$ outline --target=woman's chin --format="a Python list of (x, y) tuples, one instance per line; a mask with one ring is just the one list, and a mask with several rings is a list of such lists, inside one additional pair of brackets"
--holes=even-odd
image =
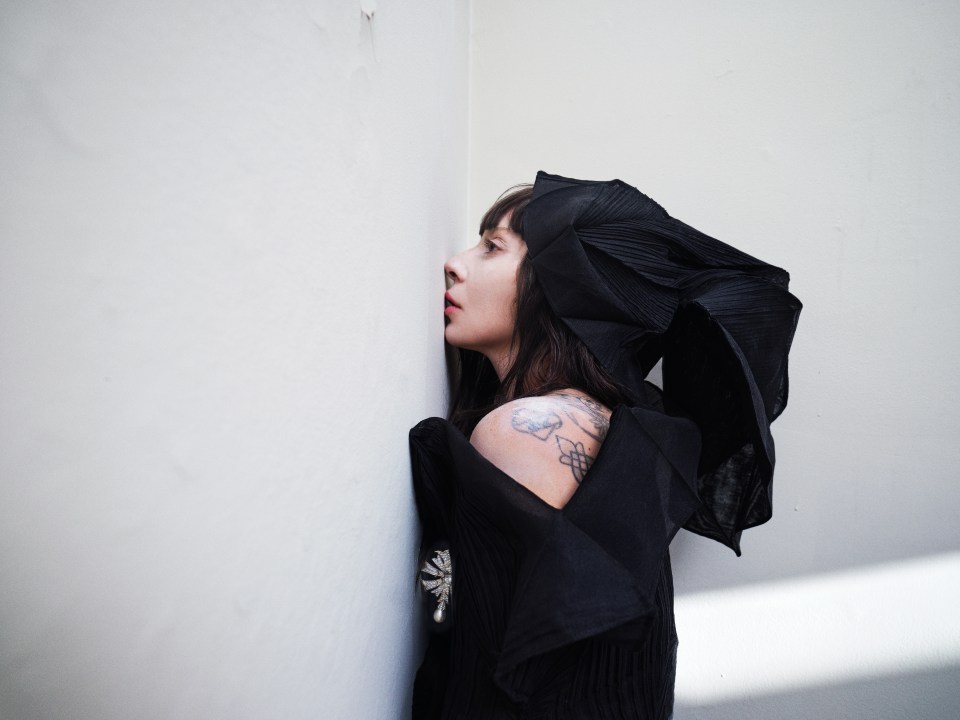
[(461, 348), (462, 346), (460, 340), (457, 336), (458, 334), (455, 328), (453, 328), (449, 320), (447, 320), (444, 330), (444, 338), (446, 343), (454, 347)]
[(464, 337), (463, 334), (458, 332), (456, 327), (449, 323), (445, 326), (444, 335), (445, 343), (457, 349), (480, 351), (476, 344), (470, 342), (470, 338)]

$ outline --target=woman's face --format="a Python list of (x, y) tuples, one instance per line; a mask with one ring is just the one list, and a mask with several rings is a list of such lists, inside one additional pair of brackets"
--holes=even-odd
[(502, 378), (510, 363), (510, 350), (516, 315), (517, 285), (518, 268), (526, 253), (526, 246), (521, 236), (509, 229), (510, 214), (500, 219), (496, 228), (484, 232), (476, 245), (449, 259), (444, 266), (450, 288), (445, 295), (446, 341), (454, 346), (482, 353), (491, 361)]

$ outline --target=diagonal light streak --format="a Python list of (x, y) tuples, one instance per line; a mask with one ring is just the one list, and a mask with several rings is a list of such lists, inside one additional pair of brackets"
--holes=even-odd
[(908, 673), (960, 664), (960, 552), (829, 574), (680, 596), (676, 600), (677, 624), (681, 642), (676, 691), (677, 702), (694, 705), (894, 674)]

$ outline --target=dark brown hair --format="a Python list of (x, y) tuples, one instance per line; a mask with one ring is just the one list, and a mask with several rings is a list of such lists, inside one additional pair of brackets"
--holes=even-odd
[[(584, 344), (552, 311), (537, 279), (533, 263), (528, 254), (519, 264), (517, 281), (518, 285), (516, 315), (512, 344), (516, 357), (501, 383), (490, 361), (478, 352), (457, 348), (451, 352), (452, 367), (449, 419), (468, 436), (483, 416), (499, 405), (520, 397), (537, 396), (566, 388), (576, 388), (611, 408), (630, 399), (629, 391), (612, 378)], [(526, 209), (532, 197), (532, 185), (518, 185), (505, 192), (482, 217), (480, 225), (480, 234), (493, 229), (509, 214), (509, 229), (522, 237)]]

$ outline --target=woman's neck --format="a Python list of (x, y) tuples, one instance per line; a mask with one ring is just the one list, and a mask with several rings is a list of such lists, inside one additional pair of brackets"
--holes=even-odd
[(515, 361), (515, 353), (508, 348), (500, 352), (486, 354), (487, 359), (489, 360), (495, 371), (501, 384), (503, 383)]

